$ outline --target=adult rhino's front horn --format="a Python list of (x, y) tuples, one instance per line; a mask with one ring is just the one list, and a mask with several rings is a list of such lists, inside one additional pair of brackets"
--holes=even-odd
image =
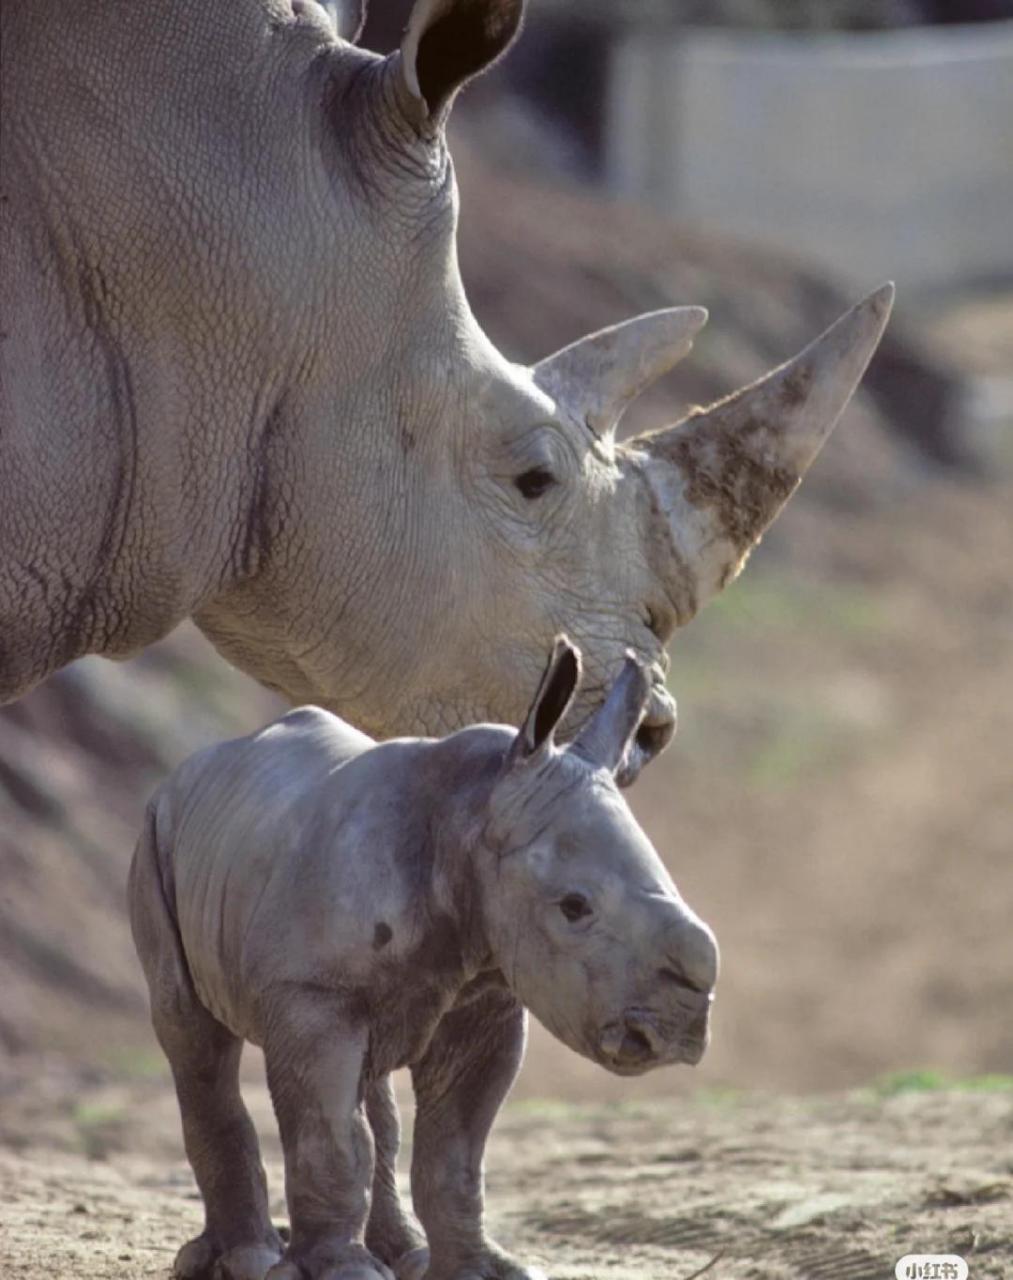
[(788, 499), (815, 458), (855, 390), (878, 343), (889, 316), (894, 294), (893, 284), (886, 284), (853, 308), (796, 357), (749, 386), (667, 428), (636, 437), (628, 443), (642, 456), (645, 473), (670, 543), (659, 566), (682, 623), (737, 575), (747, 556)]

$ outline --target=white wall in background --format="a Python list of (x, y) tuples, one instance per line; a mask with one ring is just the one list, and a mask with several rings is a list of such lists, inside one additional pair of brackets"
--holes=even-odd
[(1013, 22), (822, 36), (695, 30), (631, 30), (617, 39), (611, 70), (607, 162), (610, 185), (622, 193), (645, 198), (677, 219), (787, 248), (867, 284), (889, 276), (908, 286), (930, 286), (1013, 275)]

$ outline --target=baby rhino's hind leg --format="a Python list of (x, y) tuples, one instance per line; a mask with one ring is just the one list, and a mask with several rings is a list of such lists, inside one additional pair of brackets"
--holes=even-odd
[(131, 869), (129, 892), (132, 931), (150, 989), (152, 1021), (158, 1040), (170, 1063), (181, 1114), (184, 1145), (205, 1205), (205, 1228), (199, 1236), (182, 1247), (175, 1260), (174, 1273), (180, 1280), (262, 1280), (268, 1269), (281, 1258), (283, 1246), (269, 1219), (266, 1184), (256, 1133), (240, 1094), (238, 1076), (242, 1042), (211, 1016), (198, 999), (189, 974), (175, 922), (166, 903), (157, 857), (154, 812), (150, 809)]
[(429, 1256), (422, 1231), (405, 1210), (398, 1192), (396, 1181), (396, 1161), (400, 1143), (400, 1120), (390, 1076), (384, 1076), (369, 1086), (366, 1096), (367, 1117), (374, 1137), (375, 1157), (372, 1198), (365, 1236), (367, 1247), (394, 1271), (397, 1280), (422, 1280), (428, 1268)]
[(178, 1251), (173, 1272), (181, 1280), (263, 1280), (265, 1273), (282, 1257), (283, 1245), (269, 1218), (266, 1183), (256, 1133), (239, 1091), (238, 1074), (242, 1043), (207, 1015), (185, 1028), (155, 1024), (159, 1039), (170, 1061), (181, 1113), (185, 1148), (205, 1204), (205, 1226), (202, 1234)]

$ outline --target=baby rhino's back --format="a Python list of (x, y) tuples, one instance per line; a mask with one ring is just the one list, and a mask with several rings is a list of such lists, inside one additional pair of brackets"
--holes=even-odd
[(278, 980), (299, 979), (326, 914), (329, 834), (342, 823), (341, 778), (347, 764), (375, 746), (371, 739), (324, 710), (308, 706), (293, 711), (252, 736), (217, 745), (185, 761), (156, 794), (156, 824), (183, 948), (198, 995), (211, 1012), (237, 1034), (259, 1041), (258, 972), (266, 966)]

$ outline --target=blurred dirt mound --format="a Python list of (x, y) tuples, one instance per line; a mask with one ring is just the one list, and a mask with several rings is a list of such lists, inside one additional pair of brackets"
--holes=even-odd
[[(799, 351), (859, 299), (797, 260), (714, 234), (678, 228), (648, 210), (578, 189), (553, 187), (525, 180), (512, 169), (494, 169), (482, 159), (484, 140), (467, 135), (455, 141), (455, 160), (462, 192), (460, 251), (463, 273), (473, 307), (492, 338), (512, 357), (532, 361), (596, 328), (618, 322), (638, 312), (691, 303), (708, 307), (712, 317), (687, 360), (630, 411), (627, 425), (638, 429), (678, 418), (690, 404), (710, 402), (751, 381)], [(833, 480), (853, 482), (861, 494), (863, 475), (891, 470), (890, 437), (910, 442), (922, 456), (945, 464), (974, 465), (959, 416), (964, 386), (958, 370), (923, 329), (907, 321), (904, 294), (863, 382), (863, 395), (848, 431), (855, 455), (855, 474), (840, 475), (848, 457), (841, 454)], [(871, 418), (887, 439), (869, 431)]]
[[(991, 348), (978, 341), (982, 311), (971, 302), (926, 336), (900, 319), (820, 461), (743, 578), (674, 642), (672, 682), (683, 721), (676, 745), (633, 792), (633, 802), (688, 897), (719, 932), (725, 960), (714, 1047), (701, 1071), (618, 1083), (536, 1033), (521, 1091), (604, 1097), (673, 1090), (708, 1081), (799, 1088), (842, 1086), (909, 1064), (957, 1071), (1010, 1070), (1013, 1053), (1008, 997), (1013, 958), (1013, 837), (1013, 587), (1013, 414), (995, 417), (985, 478), (929, 462), (967, 457), (962, 372), (1001, 390), (1013, 365), (1013, 303), (987, 310)], [(186, 629), (129, 665), (87, 659), (0, 714), (0, 1058), (48, 1048), (111, 1068), (150, 1046), (141, 982), (122, 905), (126, 871), (146, 796), (167, 770), (192, 749), (263, 723), (278, 707), (274, 699), (220, 662), (193, 630)], [(686, 302), (709, 305), (712, 319), (692, 354), (629, 418), (630, 429), (673, 420), (688, 403), (716, 398), (794, 353), (854, 300), (793, 264), (670, 227), (653, 215), (489, 172), (466, 139), (457, 149), (463, 193), (461, 262), (478, 317), (509, 354), (529, 360), (636, 311)]]
[(0, 709), (0, 1056), (44, 1046), (114, 1055), (117, 1041), (135, 1039), (147, 1015), (125, 913), (125, 876), (145, 799), (172, 765), (199, 746), (258, 724), (277, 706), (271, 696), (220, 662), (195, 631), (184, 629), (131, 664), (117, 665), (95, 658), (73, 665), (16, 704)]

